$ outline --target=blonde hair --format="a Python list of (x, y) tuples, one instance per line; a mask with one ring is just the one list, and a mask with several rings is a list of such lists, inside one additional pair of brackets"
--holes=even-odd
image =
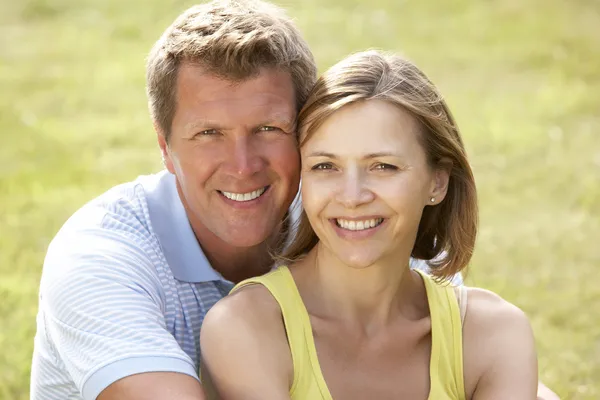
[(258, 74), (262, 68), (275, 68), (284, 70), (290, 73), (295, 88), (297, 110), (303, 105), (311, 88), (316, 80), (317, 71), (313, 56), (307, 44), (291, 20), (282, 9), (269, 3), (258, 0), (215, 0), (209, 3), (193, 6), (180, 15), (167, 29), (153, 47), (148, 57), (146, 77), (147, 94), (151, 116), (161, 129), (168, 141), (176, 105), (176, 84), (179, 65), (184, 61), (202, 66), (209, 73), (234, 81), (244, 80)]
[[(440, 204), (425, 207), (419, 226), (415, 243), (412, 252), (412, 257), (428, 261), (434, 275), (440, 279), (448, 279), (466, 267), (472, 256), (476, 236), (478, 215), (475, 182), (458, 128), (446, 103), (431, 81), (411, 62), (397, 55), (372, 50), (352, 55), (339, 62), (318, 79), (298, 117), (300, 146), (335, 112), (348, 104), (375, 99), (384, 100), (407, 111), (419, 121), (421, 128), (419, 139), (425, 151), (429, 165), (437, 168), (445, 160), (452, 162), (447, 195)], [(310, 224), (303, 209), (295, 238), (280, 257), (280, 260), (295, 261), (307, 254), (318, 242), (318, 238)]]

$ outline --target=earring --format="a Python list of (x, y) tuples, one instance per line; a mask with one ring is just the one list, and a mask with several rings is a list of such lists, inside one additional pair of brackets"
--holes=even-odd
[(430, 200), (431, 203), (434, 203), (435, 202), (435, 198), (433, 197), (431, 197)]

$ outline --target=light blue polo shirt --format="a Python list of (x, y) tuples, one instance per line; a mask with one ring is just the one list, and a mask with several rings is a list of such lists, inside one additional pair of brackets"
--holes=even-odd
[[(198, 364), (200, 357), (199, 334), (203, 319), (208, 310), (234, 286), (211, 268), (195, 237), (176, 189), (174, 176), (164, 171), (154, 175), (139, 177), (136, 181), (117, 186), (84, 206), (67, 221), (50, 244), (44, 264), (41, 282), (31, 377), (31, 400), (95, 399), (107, 386), (124, 377), (145, 372), (180, 372), (198, 379)], [(425, 263), (415, 263), (416, 268), (426, 268)]]
[(232, 283), (226, 281), (211, 268), (192, 231), (176, 189), (174, 176), (165, 171), (155, 175), (140, 177), (136, 181), (117, 186), (81, 208), (63, 226), (50, 245), (43, 267), (31, 377), (31, 399), (40, 400), (61, 399), (95, 399), (109, 384), (132, 374), (155, 371), (179, 372), (198, 378), (197, 369), (200, 351), (199, 342), (200, 326), (207, 311), (233, 287)]

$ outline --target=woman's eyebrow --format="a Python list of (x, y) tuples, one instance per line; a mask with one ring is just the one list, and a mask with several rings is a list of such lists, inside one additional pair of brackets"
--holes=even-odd
[(336, 159), (337, 157), (335, 154), (327, 152), (319, 151), (315, 151), (317, 152), (313, 152), (307, 155), (307, 157), (322, 157)]
[(381, 157), (398, 157), (399, 155), (395, 153), (387, 151), (385, 152), (380, 152), (370, 153), (368, 154), (363, 158), (368, 159), (369, 159)]
[[(367, 153), (362, 159), (369, 159), (381, 157), (398, 157), (399, 155), (395, 153), (387, 151), (382, 152)], [(329, 152), (321, 151), (317, 151), (308, 154), (307, 157), (322, 157), (335, 159), (338, 158), (335, 154)]]

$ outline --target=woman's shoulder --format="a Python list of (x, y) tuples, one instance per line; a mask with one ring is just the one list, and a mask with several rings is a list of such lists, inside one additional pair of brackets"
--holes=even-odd
[(264, 285), (257, 283), (253, 283), (238, 288), (233, 292), (219, 301), (207, 312), (202, 325), (202, 331), (215, 329), (219, 331), (228, 330), (234, 330), (243, 329), (239, 332), (251, 333), (255, 331), (259, 331), (263, 334), (269, 334), (271, 330), (265, 329), (272, 325), (276, 326), (281, 324), (281, 310), (276, 300), (271, 293)]
[(261, 276), (248, 279), (237, 284), (228, 295), (216, 303), (208, 312), (203, 323), (204, 324), (216, 321), (220, 324), (224, 322), (227, 324), (242, 324), (246, 325), (250, 328), (255, 325), (260, 326), (271, 321), (281, 322), (282, 311), (277, 299), (277, 293), (283, 289), (279, 287), (282, 283), (282, 278), (285, 279), (285, 267), (279, 267)]
[(506, 330), (511, 331), (515, 329), (523, 329), (529, 327), (529, 322), (527, 317), (523, 311), (513, 304), (507, 301), (497, 294), (489, 290), (478, 288), (466, 287), (467, 301), (467, 313), (465, 317), (465, 327), (480, 333), (479, 330), (488, 331), (486, 330), (501, 331)]
[(534, 338), (531, 325), (526, 315), (521, 309), (489, 290), (467, 287), (466, 291), (468, 300), (463, 329), (465, 380), (467, 393), (475, 389), (482, 380), (487, 380), (491, 371), (497, 376), (508, 375), (521, 368), (524, 375), (535, 369), (536, 359)]
[[(233, 293), (223, 298), (208, 311), (202, 324), (200, 334), (200, 341), (204, 372), (209, 375), (211, 382), (223, 393), (239, 393), (242, 397), (248, 388), (253, 388), (258, 393), (266, 393), (267, 397), (278, 398), (288, 393), (293, 377), (293, 365), (279, 306), (267, 288), (259, 284), (251, 284), (240, 288)], [(255, 368), (258, 364), (262, 368)]]

